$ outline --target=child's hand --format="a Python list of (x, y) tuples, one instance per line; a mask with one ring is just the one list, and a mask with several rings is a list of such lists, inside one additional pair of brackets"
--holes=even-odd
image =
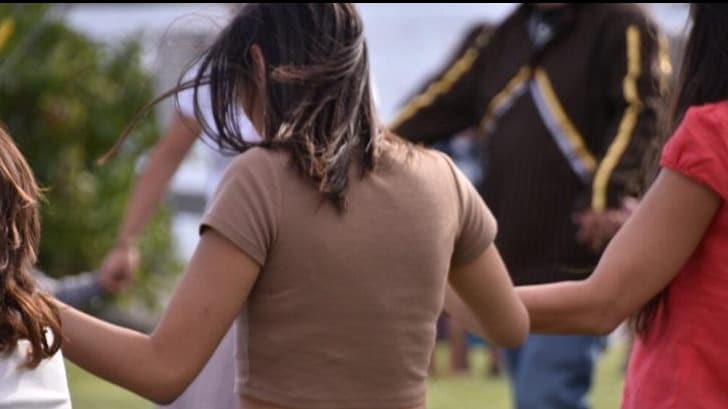
[(130, 286), (139, 263), (139, 253), (137, 248), (132, 245), (117, 245), (105, 258), (98, 272), (98, 283), (107, 291), (113, 294), (117, 294), (125, 290)]

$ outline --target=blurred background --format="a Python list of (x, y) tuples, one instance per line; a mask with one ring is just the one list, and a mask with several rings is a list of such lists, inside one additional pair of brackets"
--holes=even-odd
[[(235, 4), (4, 4), (0, 5), (0, 120), (10, 129), (47, 191), (40, 267), (56, 278), (94, 269), (113, 242), (134, 175), (174, 109), (173, 99), (159, 104), (142, 120), (116, 159), (102, 168), (95, 161), (109, 148), (135, 114), (156, 95), (172, 87), (182, 73), (227, 20)], [(398, 108), (431, 75), (439, 69), (471, 26), (482, 21), (497, 24), (516, 7), (516, 3), (468, 4), (439, 3), (422, 4), (360, 4), (366, 30), (379, 111), (385, 123), (393, 118)], [(144, 263), (136, 286), (128, 295), (93, 306), (94, 312), (116, 322), (144, 330), (151, 328), (197, 239), (197, 224), (204, 206), (207, 172), (205, 146), (199, 142), (175, 177), (167, 205), (147, 230), (142, 246)], [(448, 344), (438, 346), (428, 398), (428, 408), (509, 408), (508, 382), (498, 373), (484, 344), (469, 339), (469, 351), (454, 364)], [(151, 404), (95, 378), (69, 364), (71, 391), (76, 409), (107, 408), (149, 408)], [(600, 365), (592, 399), (595, 409), (618, 408), (626, 350), (617, 333)], [(671, 39), (673, 59), (677, 57), (689, 10), (685, 4), (644, 4)]]

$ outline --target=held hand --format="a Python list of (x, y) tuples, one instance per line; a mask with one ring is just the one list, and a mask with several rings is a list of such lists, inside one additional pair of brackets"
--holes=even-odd
[(118, 245), (107, 254), (98, 272), (98, 283), (107, 291), (112, 294), (117, 294), (129, 288), (132, 282), (139, 263), (139, 254), (138, 250), (135, 246), (123, 244)]

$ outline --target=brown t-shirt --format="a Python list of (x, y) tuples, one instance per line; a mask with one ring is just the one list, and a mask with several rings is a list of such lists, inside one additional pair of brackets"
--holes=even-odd
[(256, 148), (237, 157), (229, 168), (202, 223), (202, 228), (214, 228), (263, 266), (238, 326), (238, 394), (284, 406), (323, 409), (415, 407), (424, 403), (429, 360), (434, 345), (436, 321), (443, 305), (449, 267), (473, 260), (492, 243), (496, 228), (494, 219), (474, 188), (445, 155), (387, 140), (382, 144), (380, 161), (375, 171), (362, 178), (354, 168), (347, 194), (348, 210), (341, 214), (317, 192), (315, 184), (299, 175), (291, 164), (289, 153)]

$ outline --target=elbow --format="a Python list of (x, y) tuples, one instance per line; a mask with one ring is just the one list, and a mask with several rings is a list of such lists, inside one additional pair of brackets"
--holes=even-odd
[(594, 274), (584, 281), (571, 283), (568, 296), (572, 296), (575, 302), (567, 304), (568, 308), (562, 306), (559, 313), (562, 317), (560, 320), (557, 315), (551, 316), (552, 326), (548, 332), (594, 335), (609, 335), (622, 323), (629, 314), (629, 311), (622, 295), (623, 289), (605, 282), (596, 280)]
[(168, 388), (170, 389), (159, 388), (161, 389), (150, 393), (146, 398), (158, 405), (163, 406), (172, 404), (184, 391), (184, 388)]
[(627, 319), (628, 313), (624, 313), (624, 308), (621, 308), (618, 302), (606, 300), (598, 305), (596, 310), (592, 315), (587, 326), (587, 332), (594, 335), (608, 335), (615, 331), (618, 326)]
[(180, 394), (175, 395), (173, 394), (158, 394), (155, 396), (151, 396), (147, 398), (157, 405), (161, 406), (165, 406), (170, 405), (177, 399)]
[(522, 311), (515, 327), (513, 334), (506, 340), (505, 347), (517, 347), (522, 345), (526, 340), (529, 334), (530, 330), (530, 319), (528, 313), (524, 305), (522, 307)]
[(504, 348), (515, 348), (520, 346), (526, 341), (528, 334), (528, 327), (524, 327), (526, 329), (514, 331), (506, 336), (502, 336), (494, 340), (497, 345)]
[(527, 339), (530, 329), (530, 320), (525, 307), (522, 307), (517, 317), (512, 320), (512, 325), (508, 325), (506, 331), (503, 331), (498, 334), (492, 334), (490, 341), (501, 347), (508, 348), (513, 348), (521, 346)]
[(600, 335), (605, 336), (610, 334), (620, 325), (623, 320), (610, 319), (608, 320), (604, 320), (600, 322), (595, 322), (589, 327), (587, 332), (592, 335)]
[(158, 377), (156, 383), (146, 395), (145, 397), (158, 405), (168, 405), (174, 402), (185, 390), (191, 381), (188, 377), (171, 374)]

